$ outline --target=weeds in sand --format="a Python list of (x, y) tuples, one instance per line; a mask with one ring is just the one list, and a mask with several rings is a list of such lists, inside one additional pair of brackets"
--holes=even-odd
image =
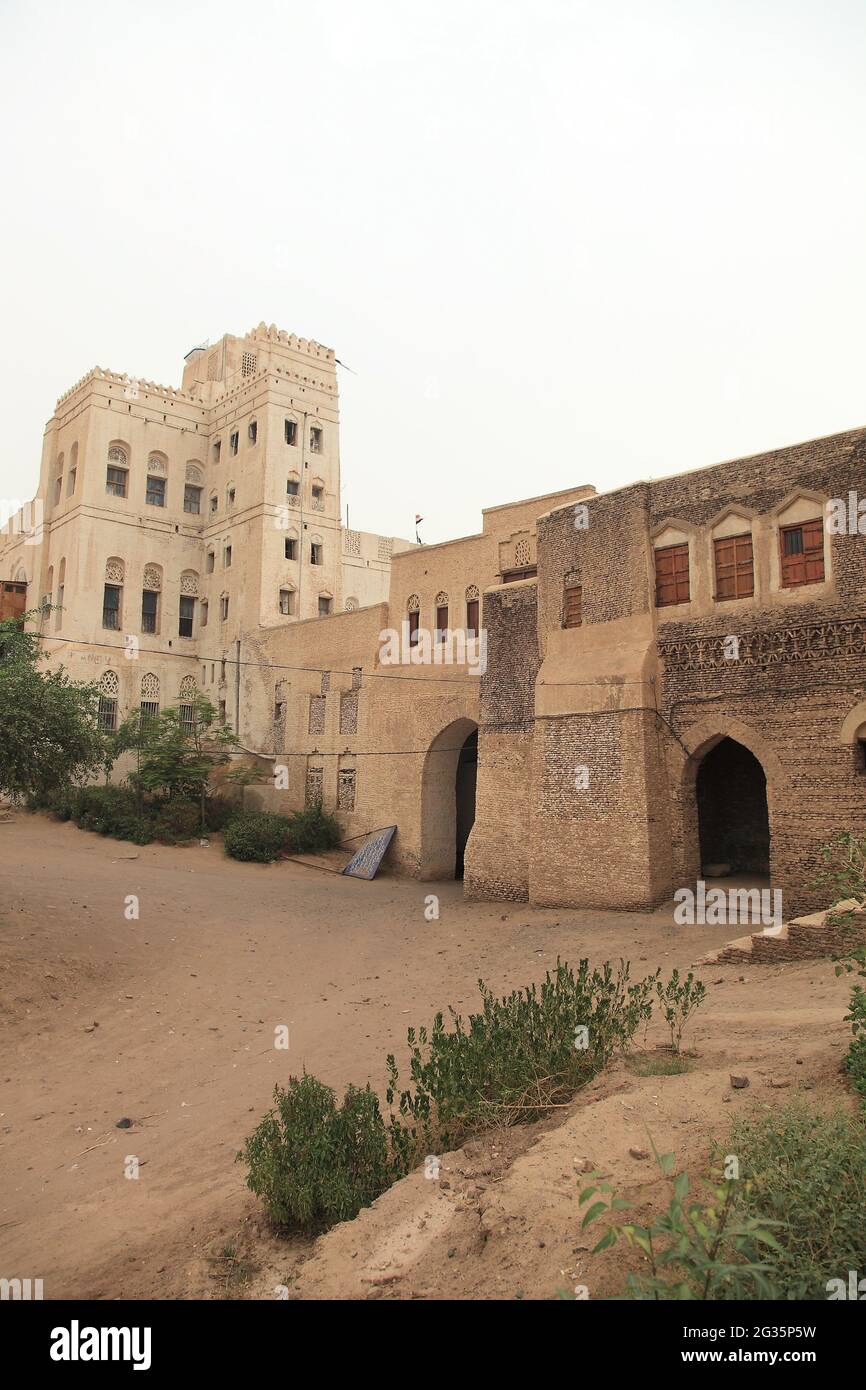
[(672, 1052), (678, 1056), (680, 1052), (682, 1034), (689, 1019), (705, 1000), (707, 996), (706, 988), (702, 982), (695, 979), (693, 972), (681, 979), (679, 971), (674, 969), (669, 980), (664, 985), (660, 979), (655, 980), (655, 988), (662, 1011), (670, 1030)]
[(249, 1283), (258, 1270), (258, 1266), (247, 1259), (238, 1238), (233, 1238), (225, 1242), (217, 1254), (209, 1257), (214, 1270), (213, 1278), (219, 1282), (223, 1298), (233, 1297)]
[(782, 1299), (825, 1298), (826, 1281), (844, 1275), (850, 1269), (866, 1270), (866, 1224), (863, 1217), (866, 1200), (866, 1126), (861, 1113), (851, 1114), (838, 1109), (827, 1113), (816, 1111), (799, 1098), (778, 1110), (751, 1113), (733, 1124), (730, 1150), (738, 1155), (746, 1210), (759, 1219), (771, 1218), (782, 1223), (775, 1275)]
[(695, 1063), (686, 1055), (664, 1055), (644, 1053), (631, 1054), (627, 1060), (627, 1064), (634, 1074), (642, 1077), (678, 1075), (692, 1071)]
[[(836, 900), (853, 901), (866, 908), (866, 838), (843, 832), (834, 837), (820, 849), (824, 867), (815, 880), (815, 885), (831, 890)], [(866, 993), (862, 986), (855, 984), (851, 991), (849, 1011), (844, 1020), (851, 1024), (853, 1035), (845, 1062), (847, 1074), (862, 1102), (866, 1105)], [(850, 932), (850, 944), (835, 958), (835, 975), (856, 973), (860, 978), (866, 978), (866, 938), (864, 934), (862, 914), (851, 909), (830, 913), (827, 922)]]
[[(701, 1300), (774, 1298), (773, 1267), (767, 1256), (779, 1248), (774, 1230), (780, 1223), (750, 1214), (741, 1207), (741, 1185), (731, 1180), (709, 1187), (706, 1200), (689, 1200), (689, 1175), (675, 1172), (675, 1155), (659, 1155), (653, 1143), (653, 1150), (662, 1175), (672, 1183), (669, 1207), (647, 1226), (632, 1223), (610, 1224), (592, 1253), (609, 1248), (621, 1240), (644, 1253), (648, 1266), (647, 1272), (629, 1272), (622, 1297), (639, 1300)], [(626, 1210), (630, 1204), (616, 1195), (609, 1183), (590, 1184), (580, 1195), (580, 1205), (591, 1202), (581, 1222), (583, 1230), (608, 1213)]]

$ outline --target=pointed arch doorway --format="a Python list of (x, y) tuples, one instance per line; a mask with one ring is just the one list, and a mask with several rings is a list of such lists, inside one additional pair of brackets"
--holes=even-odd
[(425, 879), (462, 879), (467, 845), (474, 825), (478, 747), (478, 726), (472, 719), (461, 718), (446, 726), (432, 742), (426, 754), (422, 776), (420, 876)]
[(695, 786), (701, 873), (720, 868), (728, 874), (750, 874), (768, 877), (770, 870), (770, 826), (766, 775), (760, 761), (747, 747), (730, 737), (723, 737), (706, 752), (698, 765)]

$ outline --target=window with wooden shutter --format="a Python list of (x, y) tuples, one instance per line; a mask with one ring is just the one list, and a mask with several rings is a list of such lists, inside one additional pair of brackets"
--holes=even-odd
[(419, 612), (417, 611), (409, 611), (408, 616), (409, 640), (410, 646), (417, 645), (419, 639), (418, 635), (419, 623)]
[(479, 627), (479, 599), (467, 600), (466, 608), (467, 610), (467, 636), (473, 638), (478, 635)]
[(529, 578), (533, 578), (537, 576), (537, 566), (529, 566), (524, 568), (503, 571), (502, 576), (502, 583), (506, 584)]
[(105, 583), (104, 590), (102, 627), (118, 631), (120, 627), (120, 614), (122, 590), (120, 586)]
[(656, 606), (668, 606), (688, 602), (690, 598), (689, 573), (689, 548), (688, 543), (655, 549), (656, 597)]
[(436, 615), (435, 640), (438, 644), (444, 643), (446, 639), (448, 631), (448, 605), (436, 607)]
[(754, 596), (754, 574), (752, 536), (748, 533), (740, 535), (714, 539), (716, 600)]
[(783, 587), (791, 587), (823, 581), (825, 576), (824, 563), (824, 528), (822, 519), (818, 518), (800, 524), (780, 528), (781, 580)]
[(566, 584), (564, 588), (563, 616), (562, 625), (565, 629), (582, 625), (582, 586), (574, 584)]
[(181, 595), (179, 601), (179, 625), (178, 630), (179, 636), (191, 638), (193, 634), (193, 630), (195, 606), (195, 597)]
[(156, 634), (157, 630), (158, 600), (158, 591), (142, 590), (142, 599), (141, 628), (142, 633)]

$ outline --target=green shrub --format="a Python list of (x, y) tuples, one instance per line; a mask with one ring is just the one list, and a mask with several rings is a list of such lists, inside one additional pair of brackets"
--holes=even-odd
[(55, 817), (57, 819), (64, 822), (70, 820), (74, 814), (75, 806), (75, 798), (73, 792), (64, 792), (53, 798), (53, 804), (48, 808)]
[(201, 837), (201, 810), (198, 804), (185, 798), (173, 797), (148, 807), (151, 817), (153, 836), (165, 844), (182, 844)]
[(683, 1030), (690, 1017), (705, 1000), (708, 992), (701, 981), (696, 981), (691, 970), (682, 980), (676, 967), (665, 985), (660, 978), (656, 980), (656, 992), (663, 1013), (670, 1030), (672, 1052), (679, 1056)]
[[(622, 1297), (637, 1300), (773, 1299), (780, 1297), (773, 1279), (779, 1232), (778, 1223), (748, 1213), (743, 1207), (741, 1185), (733, 1178), (710, 1187), (704, 1199), (689, 1199), (689, 1175), (675, 1172), (675, 1155), (660, 1155), (652, 1145), (662, 1176), (672, 1181), (668, 1207), (649, 1224), (610, 1224), (592, 1253), (609, 1248), (622, 1239), (646, 1256), (647, 1271), (628, 1273)], [(595, 1182), (581, 1192), (579, 1199), (581, 1205), (596, 1197), (582, 1218), (582, 1230), (601, 1216), (627, 1209), (629, 1203), (616, 1195), (609, 1183)]]
[(248, 1165), (247, 1185), (263, 1202), (269, 1218), (276, 1226), (314, 1231), (353, 1217), (386, 1189), (400, 1173), (391, 1160), (386, 1130), (375, 1094), (368, 1088), (348, 1087), (342, 1106), (338, 1107), (333, 1089), (306, 1073), (301, 1078), (291, 1077), (285, 1089), (275, 1086), (273, 1107), (265, 1116), (236, 1157)]
[(853, 1036), (845, 1061), (845, 1065), (852, 1085), (860, 1097), (862, 1102), (866, 1106), (866, 991), (860, 986), (854, 986), (851, 996), (850, 1011), (845, 1020), (851, 1023)]
[[(445, 1148), (471, 1129), (482, 1130), (498, 1122), (519, 1122), (543, 1114), (549, 1105), (568, 1098), (619, 1050), (628, 1047), (640, 1021), (649, 1019), (657, 974), (630, 985), (628, 964), (621, 961), (616, 973), (609, 964), (590, 973), (587, 961), (581, 961), (576, 974), (561, 961), (543, 983), (498, 999), (479, 981), (484, 1011), (464, 1021), (451, 1008), (452, 1032), (445, 1033), (442, 1013), (437, 1015), (431, 1031), (409, 1029), (411, 1087), (399, 1093), (399, 1111), (408, 1124), (392, 1111), (387, 1129), (374, 1092), (349, 1087), (339, 1109), (332, 1090), (310, 1075), (290, 1079), (287, 1088), (275, 1087), (274, 1104), (237, 1156), (248, 1165), (247, 1186), (261, 1198), (273, 1223), (313, 1230), (354, 1216), (408, 1169), (431, 1140)], [(393, 1106), (399, 1078), (394, 1058), (389, 1056), (388, 1104)]]
[(839, 832), (820, 848), (822, 867), (813, 880), (812, 886), (819, 888), (830, 896), (831, 903), (852, 899), (866, 903), (866, 835), (859, 837), (851, 832)]
[(289, 820), (284, 816), (263, 812), (241, 812), (232, 819), (225, 829), (224, 844), (226, 853), (239, 860), (257, 862), (272, 862), (286, 852), (289, 828)]
[(67, 821), (73, 817), (76, 809), (77, 787), (62, 787), (43, 791), (29, 798), (26, 804), (29, 811), (47, 811), (57, 819), (63, 821)]
[(745, 1211), (754, 1217), (782, 1222), (776, 1234), (781, 1249), (775, 1257), (774, 1280), (780, 1290), (775, 1296), (789, 1300), (825, 1298), (828, 1279), (847, 1276), (848, 1269), (866, 1270), (866, 1223), (864, 1219), (864, 1173), (866, 1169), (866, 1127), (860, 1114), (852, 1115), (840, 1110), (824, 1113), (812, 1110), (800, 1099), (780, 1109), (741, 1118), (732, 1127), (731, 1152), (738, 1156)]
[(205, 824), (208, 831), (213, 832), (223, 831), (234, 817), (239, 814), (240, 808), (235, 804), (218, 795), (208, 797), (205, 803)]
[(581, 960), (576, 974), (566, 963), (558, 961), (554, 975), (548, 972), (540, 988), (533, 985), (498, 999), (479, 981), (483, 1010), (465, 1020), (450, 1008), (452, 1029), (446, 1032), (442, 1013), (436, 1015), (431, 1029), (408, 1030), (411, 1086), (401, 1090), (394, 1055), (388, 1056), (389, 1078), (387, 1097), (390, 1106), (398, 1098), (399, 1114), (409, 1121), (409, 1129), (392, 1117), (392, 1142), (409, 1159), (420, 1141), (453, 1147), (469, 1132), (496, 1123), (513, 1123), (537, 1119), (550, 1105), (567, 1100), (606, 1065), (616, 1051), (628, 1048), (640, 1022), (650, 1019), (656, 975), (629, 985), (629, 965), (621, 960), (616, 974), (609, 963), (591, 973), (587, 960)]
[(123, 839), (130, 838), (140, 827), (142, 819), (134, 793), (127, 788), (117, 785), (89, 786), (78, 789), (72, 800), (71, 815), (80, 828)]
[(337, 847), (340, 842), (342, 833), (335, 817), (323, 811), (321, 804), (318, 803), (301, 811), (295, 812), (289, 818), (288, 847), (292, 853), (309, 853)]

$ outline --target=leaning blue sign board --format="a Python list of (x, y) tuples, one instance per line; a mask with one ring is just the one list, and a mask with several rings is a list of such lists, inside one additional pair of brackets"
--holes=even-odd
[(342, 871), (343, 874), (357, 877), (367, 880), (373, 879), (396, 831), (397, 826), (389, 826), (376, 833), (355, 855)]

